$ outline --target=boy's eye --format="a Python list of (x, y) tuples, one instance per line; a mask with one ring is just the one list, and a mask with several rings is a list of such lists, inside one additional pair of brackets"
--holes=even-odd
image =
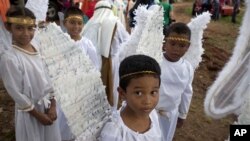
[(78, 25), (83, 25), (83, 22), (79, 21), (78, 20)]
[(141, 91), (137, 91), (134, 93), (138, 96), (141, 96), (142, 94), (142, 92)]
[(159, 91), (157, 90), (158, 91), (153, 91), (152, 90), (151, 95), (155, 96), (158, 95)]
[(19, 30), (24, 30), (24, 27), (22, 26), (16, 26), (16, 29)]

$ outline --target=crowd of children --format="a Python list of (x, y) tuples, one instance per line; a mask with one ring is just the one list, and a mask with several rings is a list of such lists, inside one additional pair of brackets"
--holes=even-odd
[[(70, 7), (65, 10), (63, 24), (67, 32), (71, 38), (83, 51), (84, 55), (89, 57), (96, 69), (100, 71), (103, 83), (106, 87), (106, 92), (109, 103), (113, 106), (113, 114), (110, 120), (103, 127), (99, 137), (99, 141), (172, 141), (176, 126), (181, 127), (187, 115), (191, 101), (192, 95), (192, 83), (194, 74), (194, 70), (188, 61), (183, 58), (189, 47), (190, 43), (191, 32), (187, 25), (183, 23), (177, 23), (169, 24), (172, 6), (163, 1), (162, 6), (170, 11), (164, 15), (164, 23), (168, 25), (164, 31), (165, 38), (163, 46), (164, 54), (163, 62), (159, 65), (156, 60), (146, 55), (134, 55), (121, 60), (123, 58), (121, 44), (125, 42), (129, 37), (129, 33), (124, 25), (112, 10), (112, 2), (100, 0), (95, 6), (94, 14), (84, 26), (83, 12), (76, 7)], [(36, 17), (28, 8), (13, 6), (7, 12), (4, 19), (6, 28), (12, 35), (12, 49), (8, 52), (3, 52), (0, 57), (0, 75), (7, 92), (11, 96), (15, 103), (15, 128), (16, 140), (21, 141), (47, 141), (74, 140), (74, 138), (67, 138), (63, 137), (68, 134), (73, 137), (68, 129), (64, 131), (62, 124), (67, 121), (61, 116), (54, 93), (54, 89), (40, 54), (37, 47), (31, 44), (36, 28)], [(148, 8), (155, 3), (152, 1), (138, 0), (128, 13), (131, 19), (130, 22), (131, 27), (136, 26), (134, 12), (140, 4), (148, 4)], [(117, 107), (118, 103), (118, 96), (123, 104)]]

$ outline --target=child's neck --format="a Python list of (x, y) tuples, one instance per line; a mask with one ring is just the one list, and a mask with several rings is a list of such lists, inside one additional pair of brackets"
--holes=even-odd
[(70, 35), (71, 39), (73, 39), (75, 41), (81, 40), (81, 36), (79, 35), (76, 36)]
[(15, 42), (13, 42), (13, 45), (17, 45), (16, 46), (25, 50), (29, 52), (36, 52), (36, 50), (30, 43), (26, 45), (19, 44)]
[(147, 132), (150, 128), (151, 122), (149, 115), (145, 116), (146, 115), (142, 115), (136, 114), (128, 110), (124, 109), (125, 110), (121, 111), (121, 117), (125, 125), (132, 130), (136, 132), (143, 133)]

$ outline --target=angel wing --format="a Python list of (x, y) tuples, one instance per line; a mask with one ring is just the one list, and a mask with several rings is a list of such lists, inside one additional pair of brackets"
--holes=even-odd
[(250, 122), (250, 113), (246, 112), (250, 107), (249, 105), (250, 101), (250, 88), (249, 84), (250, 72), (249, 65), (250, 67), (250, 30), (249, 26), (250, 16), (250, 0), (246, 1), (246, 10), (240, 30), (240, 33), (237, 39), (235, 48), (234, 48), (232, 56), (229, 61), (223, 69), (219, 74), (215, 81), (212, 85), (207, 92), (204, 105), (206, 114), (214, 118), (221, 118), (227, 115), (235, 112), (239, 109), (245, 107), (244, 112), (240, 112), (246, 116), (241, 115), (240, 117), (248, 117), (248, 125)]
[(44, 30), (39, 30), (35, 37), (34, 42), (40, 47), (40, 51), (43, 57), (54, 86), (56, 90), (56, 95), (60, 104), (65, 115), (68, 120), (68, 124), (71, 129), (72, 133), (77, 137), (77, 140), (88, 140), (95, 141), (104, 123), (108, 120), (110, 113), (110, 107), (106, 98), (105, 89), (100, 77), (100, 72), (95, 69), (88, 57), (84, 55), (81, 49), (75, 45), (68, 35), (62, 32), (60, 28), (55, 23), (51, 23)]
[(211, 18), (211, 14), (209, 12), (205, 12), (192, 19), (191, 20), (188, 24), (189, 27), (191, 31), (191, 43), (189, 48), (187, 52), (185, 53), (184, 58), (190, 62), (194, 69), (198, 68), (199, 64), (202, 60), (202, 57), (201, 57), (204, 52), (204, 50), (202, 47), (202, 42), (203, 32), (205, 28), (206, 28), (208, 23), (209, 23)]
[(164, 36), (163, 33), (163, 8), (160, 6), (155, 6), (148, 10), (149, 14), (146, 21), (146, 24), (143, 30), (141, 37), (139, 41), (137, 50), (136, 51), (137, 54), (142, 54), (150, 56), (157, 60), (159, 64), (161, 62), (163, 57), (162, 48)]
[(148, 55), (154, 58), (159, 62), (161, 62), (162, 58), (162, 51), (163, 35), (163, 9), (159, 6), (154, 7), (151, 11), (146, 8), (148, 6), (139, 6), (136, 11), (135, 17), (136, 23), (136, 25), (133, 31), (130, 36), (126, 42), (122, 44), (123, 52), (122, 51), (124, 58), (131, 55), (138, 54), (143, 54)]
[(11, 34), (5, 29), (4, 24), (0, 16), (0, 53), (9, 49), (12, 47), (12, 41)]
[(32, 11), (35, 15), (36, 17), (36, 21), (45, 21), (46, 19), (48, 7), (48, 0), (28, 0), (25, 6), (27, 8)]

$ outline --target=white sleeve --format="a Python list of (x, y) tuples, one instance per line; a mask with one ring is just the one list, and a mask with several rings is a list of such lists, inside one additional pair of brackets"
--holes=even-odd
[(119, 126), (117, 125), (113, 122), (107, 122), (104, 126), (101, 132), (100, 136), (99, 141), (120, 141), (121, 139), (121, 132), (119, 137)]
[(181, 97), (181, 102), (179, 106), (179, 118), (184, 119), (186, 119), (189, 109), (193, 93), (192, 84), (193, 78), (194, 76), (193, 69), (190, 69), (190, 79), (188, 84)]
[(5, 87), (8, 93), (12, 98), (15, 102), (19, 110), (27, 111), (31, 111), (34, 107), (34, 106), (31, 101), (30, 98), (23, 94), (24, 84), (26, 82), (23, 82), (24, 77), (22, 73), (23, 73), (21, 69), (20, 71), (20, 66), (18, 66), (19, 63), (13, 59), (11, 59), (6, 56), (2, 56), (0, 60), (0, 70), (2, 79)]
[(95, 67), (99, 70), (101, 69), (101, 63), (97, 55), (97, 53), (96, 48), (90, 40), (88, 40), (87, 43), (86, 47), (87, 45), (87, 52), (86, 52), (90, 59), (93, 63)]

